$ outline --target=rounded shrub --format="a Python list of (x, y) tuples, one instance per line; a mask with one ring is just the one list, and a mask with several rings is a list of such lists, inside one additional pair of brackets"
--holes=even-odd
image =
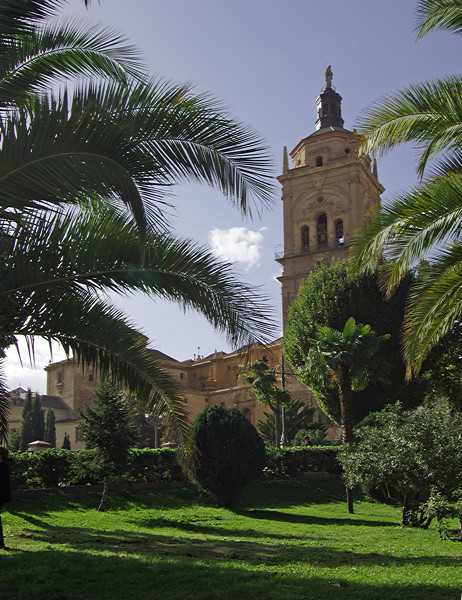
[(219, 406), (213, 406), (206, 409), (197, 416), (192, 427), (193, 438), (195, 447), (192, 465), (192, 473), (197, 482), (214, 496), (221, 505), (228, 507), (234, 505), (244, 487), (253, 479), (259, 476), (265, 464), (265, 450), (264, 443), (251, 423), (236, 408), (228, 409)]

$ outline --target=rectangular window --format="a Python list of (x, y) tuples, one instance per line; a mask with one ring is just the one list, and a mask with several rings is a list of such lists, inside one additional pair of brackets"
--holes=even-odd
[(83, 441), (83, 440), (79, 427), (76, 427), (75, 432), (75, 440), (76, 442), (80, 442)]

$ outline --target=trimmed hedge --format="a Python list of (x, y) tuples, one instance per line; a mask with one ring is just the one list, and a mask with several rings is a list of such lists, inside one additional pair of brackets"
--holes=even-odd
[[(84, 450), (73, 452), (65, 450), (46, 450), (30, 454), (23, 452), (11, 452), (9, 460), (11, 471), (12, 489), (29, 489), (62, 486), (72, 486), (101, 483), (94, 462), (95, 452), (91, 450)], [(181, 469), (178, 464), (175, 450), (169, 449), (131, 449), (129, 466), (125, 473), (121, 473), (114, 481), (119, 482), (156, 483), (164, 481), (180, 481), (184, 479)]]
[[(11, 452), (9, 459), (13, 489), (29, 489), (62, 486), (72, 486), (101, 483), (93, 466), (94, 450), (84, 450), (71, 452), (66, 450), (46, 450), (30, 454), (23, 452)], [(339, 446), (300, 447), (280, 449), (273, 447), (266, 447), (266, 465), (262, 477), (266, 479), (273, 479), (281, 476), (285, 478), (297, 478), (307, 471), (326, 471), (332, 474), (341, 474), (342, 468), (337, 456)], [(117, 478), (116, 482), (155, 483), (170, 481), (186, 481), (178, 462), (176, 449), (131, 449), (129, 468)]]

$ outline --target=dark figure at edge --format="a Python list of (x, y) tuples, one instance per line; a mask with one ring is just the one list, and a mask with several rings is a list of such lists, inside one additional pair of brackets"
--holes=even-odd
[(1, 513), (4, 503), (11, 500), (10, 471), (7, 461), (8, 457), (8, 451), (5, 447), (0, 447), (0, 549), (6, 549), (4, 542), (3, 530), (1, 517)]

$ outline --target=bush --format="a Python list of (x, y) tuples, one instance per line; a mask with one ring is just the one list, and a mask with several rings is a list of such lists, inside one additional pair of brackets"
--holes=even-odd
[(432, 488), (445, 496), (462, 487), (462, 416), (452, 414), (448, 410), (437, 407), (420, 407), (412, 411), (404, 411), (398, 404), (368, 417), (356, 432), (358, 441), (341, 450), (340, 455), (350, 485), (360, 484), (374, 497), (402, 505), (402, 525), (428, 527), (431, 517), (425, 509), (425, 504), (429, 499)]
[(301, 477), (305, 471), (323, 471), (333, 474), (342, 474), (342, 467), (338, 458), (339, 447), (311, 446), (309, 447), (299, 447), (280, 449), (273, 447), (266, 447), (266, 466), (264, 474), (266, 478), (272, 478), (282, 476), (288, 478), (294, 478)]
[(220, 504), (227, 507), (234, 505), (240, 493), (247, 484), (261, 473), (265, 463), (265, 450), (264, 443), (251, 423), (236, 409), (227, 409), (220, 406), (213, 406), (206, 409), (197, 416), (192, 427), (192, 431), (195, 448), (191, 468), (194, 479), (206, 490), (212, 493)]

